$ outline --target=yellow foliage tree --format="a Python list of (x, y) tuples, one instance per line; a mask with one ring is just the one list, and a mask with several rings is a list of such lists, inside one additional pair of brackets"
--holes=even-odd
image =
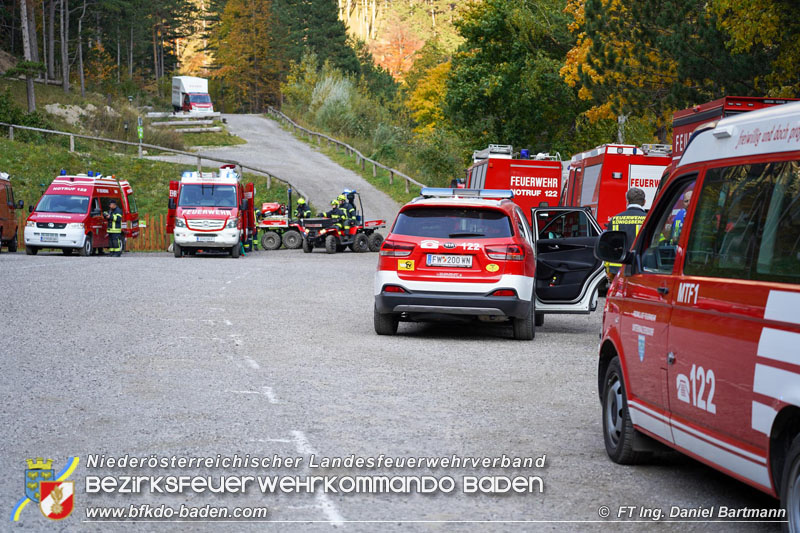
[(448, 61), (430, 69), (424, 77), (420, 79), (408, 100), (408, 106), (417, 125), (415, 132), (420, 133), (429, 132), (444, 122), (443, 106), (447, 90), (446, 83), (450, 71), (451, 63)]

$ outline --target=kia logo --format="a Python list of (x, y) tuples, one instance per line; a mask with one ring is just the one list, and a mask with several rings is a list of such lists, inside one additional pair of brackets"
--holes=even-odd
[(55, 227), (53, 226), (55, 225), (51, 222), (52, 223), (48, 223), (48, 227), (51, 228)]
[(454, 243), (449, 242), (442, 245), (447, 249), (452, 249), (456, 247), (456, 244)]

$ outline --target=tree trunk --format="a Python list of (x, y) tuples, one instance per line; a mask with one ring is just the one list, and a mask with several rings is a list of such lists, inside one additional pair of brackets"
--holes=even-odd
[(158, 55), (157, 50), (156, 29), (157, 28), (153, 27), (152, 34), (153, 51), (154, 69), (154, 74), (157, 88), (158, 96), (161, 96), (160, 92), (160, 88), (158, 84), (159, 80)]
[(60, 23), (61, 51), (62, 73), (62, 87), (64, 92), (68, 93), (70, 89), (69, 73), (70, 69), (68, 53), (69, 23), (69, 11), (68, 0), (60, 0)]
[(49, 0), (48, 5), (49, 17), (48, 31), (47, 66), (48, 76), (54, 80), (56, 79), (55, 56), (55, 32), (56, 0)]
[(120, 50), (121, 42), (120, 35), (119, 26), (117, 26), (117, 41), (116, 45), (117, 51), (116, 72), (117, 76), (117, 83), (121, 82), (120, 81), (121, 57), (121, 48)]
[(31, 61), (39, 63), (38, 42), (36, 31), (35, 6), (35, 2), (31, 1), (27, 6), (28, 29), (29, 33), (29, 41)]
[[(31, 48), (29, 26), (28, 8), (26, 0), (20, 0), (21, 27), (23, 40), (24, 59), (31, 62)], [(26, 75), (28, 112), (34, 112), (36, 109), (34, 87), (33, 78), (29, 70)]]
[(128, 71), (129, 79), (132, 79), (133, 73), (133, 53), (134, 49), (133, 30), (133, 26), (131, 23), (130, 31), (129, 48), (128, 67)]
[(47, 13), (45, 0), (42, 0), (42, 61), (45, 69), (44, 76), (45, 82), (49, 77), (49, 72), (47, 63), (46, 59), (47, 57), (47, 24), (46, 15)]
[(81, 96), (85, 98), (85, 79), (83, 58), (82, 47), (83, 42), (82, 35), (82, 23), (85, 13), (86, 4), (86, 0), (84, 0), (83, 7), (83, 11), (80, 17), (78, 23), (78, 53), (79, 73)]

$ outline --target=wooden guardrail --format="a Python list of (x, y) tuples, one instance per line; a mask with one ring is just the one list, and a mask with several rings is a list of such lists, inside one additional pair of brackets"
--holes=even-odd
[(360, 164), (361, 170), (365, 170), (365, 162), (372, 164), (372, 169), (373, 177), (377, 177), (377, 168), (381, 168), (389, 172), (389, 183), (393, 185), (395, 176), (397, 176), (405, 180), (405, 192), (409, 192), (409, 184), (412, 183), (421, 188), (428, 186), (395, 169), (382, 164), (365, 156), (359, 151), (350, 145), (324, 134), (310, 130), (299, 125), (286, 115), (269, 105), (268, 113), (280, 120), (293, 127), (295, 134), (299, 131), (305, 133), (310, 138), (315, 138), (318, 146), (324, 139), (328, 145), (334, 144), (343, 148), (350, 155), (355, 155), (357, 164)]
[(266, 176), (267, 180), (267, 189), (271, 188), (273, 179), (283, 183), (300, 195), (309, 198), (306, 194), (287, 180), (278, 177), (266, 170), (243, 164), (238, 161), (209, 156), (198, 152), (190, 152), (143, 143), (139, 143), (66, 132), (0, 122), (0, 127), (8, 127), (8, 138), (14, 141), (14, 129), (24, 130), (69, 137), (69, 152), (75, 152), (75, 139), (79, 139), (138, 147), (138, 157), (143, 157), (143, 149), (151, 149), (196, 158), (196, 165), (198, 173), (202, 171), (202, 161), (206, 160), (226, 164), (232, 164), (238, 167), (241, 176), (245, 170)]

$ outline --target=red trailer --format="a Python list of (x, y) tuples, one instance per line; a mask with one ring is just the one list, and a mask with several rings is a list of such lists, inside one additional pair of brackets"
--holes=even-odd
[(646, 199), (645, 209), (649, 209), (656, 194), (662, 174), (671, 161), (671, 146), (651, 144), (639, 147), (631, 145), (613, 144), (606, 144), (589, 151), (574, 155), (569, 164), (569, 172), (561, 197), (561, 206), (590, 207), (601, 226), (605, 227), (613, 216), (626, 209), (626, 193), (631, 186), (645, 190)]
[[(535, 207), (554, 206), (558, 204), (561, 187), (563, 165), (559, 155), (538, 154), (529, 158), (525, 157), (513, 158), (513, 148), (509, 145), (490, 145), (488, 149), (474, 152), (473, 158), (475, 162), (467, 170), (466, 189), (497, 189), (514, 191), (513, 202), (520, 206), (532, 224), (530, 217), (531, 209)], [(526, 150), (522, 150), (521, 155), (527, 156)]]

